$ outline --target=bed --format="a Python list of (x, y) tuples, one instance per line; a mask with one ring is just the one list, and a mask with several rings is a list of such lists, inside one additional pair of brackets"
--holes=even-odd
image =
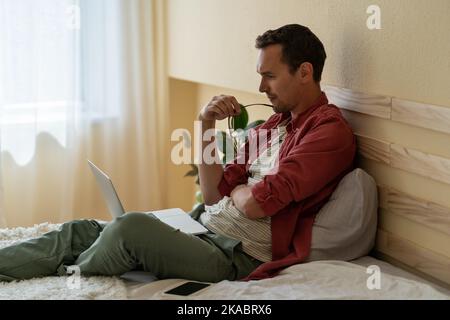
[[(73, 276), (53, 277), (46, 277), (0, 284), (0, 299), (41, 299), (45, 300), (66, 299), (81, 299), (152, 300), (200, 299), (204, 300), (227, 299), (252, 300), (269, 299), (386, 299), (441, 299), (450, 300), (450, 291), (378, 259), (370, 256), (365, 256), (349, 262), (334, 260), (313, 261), (292, 266), (284, 270), (275, 278), (249, 282), (233, 281), (222, 281), (187, 297), (167, 295), (164, 292), (187, 281), (186, 279), (171, 279), (159, 280), (148, 273), (137, 271), (131, 271), (119, 277), (81, 277), (78, 282)], [(59, 224), (44, 223), (27, 228), (0, 229), (0, 248), (18, 241), (29, 239), (58, 228)], [(379, 289), (371, 279), (377, 270), (374, 266), (378, 266), (380, 273)]]
[[(183, 279), (171, 279), (161, 280), (145, 283), (126, 280), (128, 299), (196, 299), (209, 300), (213, 299), (230, 300), (267, 300), (280, 299), (284, 300), (351, 299), (450, 299), (450, 292), (444, 288), (439, 287), (380, 260), (366, 256), (351, 262), (333, 260), (315, 261), (292, 266), (284, 270), (274, 278), (248, 282), (234, 281), (222, 281), (187, 297), (182, 296), (168, 295), (164, 292), (185, 282)], [(380, 268), (380, 284), (379, 289), (367, 284), (373, 274), (366, 271), (375, 269), (367, 267), (376, 265)]]

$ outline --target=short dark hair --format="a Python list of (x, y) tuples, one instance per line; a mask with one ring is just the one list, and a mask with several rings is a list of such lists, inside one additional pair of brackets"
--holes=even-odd
[(314, 33), (308, 28), (304, 26), (296, 24), (289, 24), (274, 30), (269, 30), (256, 38), (256, 48), (261, 49), (274, 44), (281, 44), (282, 48), (282, 61), (288, 65), (291, 73), (294, 73), (302, 63), (307, 62), (311, 63), (313, 66), (313, 77), (316, 82), (320, 81), (326, 57), (325, 49), (322, 43)]

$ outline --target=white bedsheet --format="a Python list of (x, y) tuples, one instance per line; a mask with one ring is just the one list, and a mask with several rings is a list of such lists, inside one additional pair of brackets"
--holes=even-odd
[[(177, 279), (157, 280), (148, 273), (134, 271), (122, 277), (81, 277), (80, 288), (72, 289), (67, 285), (68, 277), (47, 277), (9, 283), (0, 283), (0, 299), (207, 299), (240, 299), (244, 300), (273, 299), (445, 299), (450, 300), (450, 291), (436, 286), (420, 278), (380, 260), (367, 256), (350, 262), (336, 261), (316, 261), (292, 266), (284, 270), (277, 276), (271, 279), (247, 282), (233, 281), (223, 281), (213, 285), (202, 291), (188, 297), (168, 296), (162, 292), (188, 281), (184, 279)], [(27, 239), (39, 236), (44, 233), (59, 228), (58, 224), (46, 223), (27, 228), (0, 229), (0, 248)], [(368, 290), (366, 283), (371, 274), (365, 272), (368, 265), (377, 265), (381, 272), (381, 289)]]
[[(387, 263), (370, 257), (363, 257), (352, 262), (336, 261), (319, 261), (295, 265), (284, 270), (274, 278), (248, 282), (234, 281), (222, 281), (188, 297), (175, 296), (163, 294), (169, 289), (181, 284), (187, 280), (180, 279), (171, 279), (155, 281), (146, 284), (128, 283), (128, 299), (201, 299), (208, 300), (223, 299), (230, 300), (237, 299), (241, 300), (278, 299), (414, 299), (443, 299), (450, 300), (450, 291), (433, 285)], [(367, 272), (367, 265), (376, 265), (380, 268), (381, 276), (380, 289), (368, 289), (367, 280), (372, 274)]]

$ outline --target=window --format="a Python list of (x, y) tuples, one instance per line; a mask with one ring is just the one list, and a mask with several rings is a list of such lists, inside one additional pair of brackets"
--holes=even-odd
[[(17, 162), (23, 164), (30, 160), (34, 152), (35, 137), (42, 132), (47, 132), (54, 136), (62, 146), (66, 146), (67, 129), (78, 123), (81, 118), (98, 120), (119, 115), (117, 90), (118, 66), (117, 58), (109, 57), (107, 51), (117, 49), (118, 42), (114, 37), (117, 27), (112, 23), (105, 23), (108, 18), (113, 23), (118, 6), (106, 6), (107, 0), (0, 0), (0, 120), (1, 150), (11, 152)], [(108, 97), (105, 92), (113, 92)]]

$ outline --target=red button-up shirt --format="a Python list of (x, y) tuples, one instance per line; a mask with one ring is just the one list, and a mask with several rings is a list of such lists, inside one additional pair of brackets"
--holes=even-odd
[[(275, 174), (266, 175), (263, 180), (254, 185), (251, 190), (252, 194), (266, 215), (271, 217), (272, 251), (272, 261), (263, 263), (244, 280), (260, 279), (274, 276), (285, 267), (304, 261), (310, 254), (312, 228), (315, 215), (326, 202), (334, 191), (342, 177), (353, 169), (353, 162), (356, 149), (356, 140), (350, 127), (337, 107), (328, 103), (327, 96), (323, 92), (319, 99), (310, 107), (287, 124), (287, 134), (279, 152), (278, 168)], [(233, 162), (225, 166), (223, 176), (218, 186), (219, 192), (224, 196), (230, 196), (231, 191), (238, 185), (247, 183), (251, 162), (256, 157), (249, 154), (249, 141)], [(291, 117), (290, 112), (272, 115), (267, 121), (255, 129), (249, 136), (250, 140), (258, 136), (259, 130), (264, 129), (268, 130), (277, 128), (278, 124)], [(239, 157), (245, 157), (251, 161), (240, 161)], [(258, 149), (257, 154), (262, 151)]]

